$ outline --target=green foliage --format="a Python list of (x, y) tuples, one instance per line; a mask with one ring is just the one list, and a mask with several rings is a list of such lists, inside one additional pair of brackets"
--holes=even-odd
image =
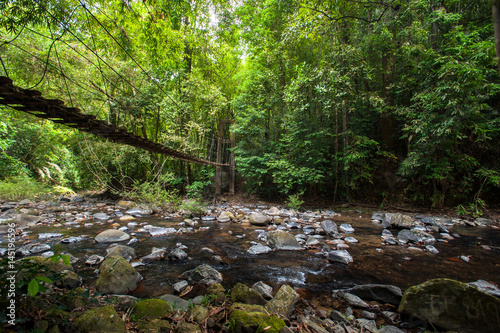
[(173, 173), (167, 173), (158, 178), (156, 181), (150, 182), (145, 182), (135, 181), (131, 190), (125, 190), (122, 194), (134, 201), (156, 205), (166, 208), (172, 208), (178, 206), (180, 203), (180, 198), (178, 194), (178, 190), (174, 187), (178, 184), (178, 180)]
[(291, 195), (289, 195), (287, 201), (286, 200), (286, 205), (287, 207), (292, 209), (299, 210), (302, 205), (305, 202), (299, 198), (303, 195), (303, 191), (302, 193), (298, 193)]
[(11, 178), (0, 181), (0, 199), (8, 201), (18, 201), (24, 199), (39, 199), (43, 198), (48, 197), (53, 193), (53, 189), (48, 186), (30, 178), (25, 177), (23, 178)]

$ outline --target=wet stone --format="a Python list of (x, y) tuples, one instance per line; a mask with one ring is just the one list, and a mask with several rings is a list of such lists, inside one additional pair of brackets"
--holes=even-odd
[(340, 232), (347, 233), (353, 233), (355, 231), (353, 227), (351, 226), (353, 225), (347, 224), (341, 224), (339, 228)]

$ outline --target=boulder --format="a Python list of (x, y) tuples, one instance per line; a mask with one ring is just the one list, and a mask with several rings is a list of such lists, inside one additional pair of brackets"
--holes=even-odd
[(262, 332), (264, 328), (266, 333), (279, 333), (286, 325), (284, 321), (277, 316), (268, 314), (264, 307), (257, 305), (250, 305), (238, 303), (234, 303), (229, 310), (229, 321), (234, 324), (232, 332), (258, 332), (259, 328)]
[(199, 326), (200, 325), (184, 322), (179, 322), (173, 332), (176, 333), (202, 333), (202, 331)]
[(367, 284), (363, 285), (359, 285), (348, 289), (348, 292), (357, 296), (363, 299), (372, 300), (383, 303), (388, 303), (394, 305), (399, 305), (402, 296), (402, 292), (400, 288), (392, 285), (374, 284)]
[(168, 294), (166, 294), (159, 297), (159, 299), (169, 303), (173, 311), (180, 310), (184, 311), (188, 310), (189, 306), (190, 303), (186, 300), (174, 295)]
[(247, 251), (250, 254), (256, 255), (259, 254), (263, 254), (271, 252), (272, 250), (271, 248), (265, 245), (261, 244), (256, 244), (249, 248)]
[(235, 219), (234, 215), (230, 212), (226, 211), (223, 211), (219, 216), (217, 220), (221, 223), (225, 223), (230, 222), (230, 221)]
[(189, 281), (201, 284), (212, 285), (212, 284), (221, 283), (223, 279), (221, 274), (210, 266), (203, 264), (205, 265), (198, 265), (195, 269), (184, 272), (180, 277), (181, 279), (185, 279)]
[(409, 242), (427, 244), (425, 245), (433, 244), (436, 240), (432, 235), (424, 231), (417, 229), (407, 230), (409, 229), (404, 229), (399, 232), (397, 237), (399, 242), (403, 244), (405, 244)]
[(125, 294), (137, 287), (137, 283), (142, 279), (141, 275), (123, 258), (120, 256), (113, 256), (105, 259), (99, 269), (99, 276), (96, 282), (96, 286), (97, 290), (103, 293)]
[(340, 231), (344, 233), (353, 233), (355, 231), (351, 224), (341, 224), (339, 228)]
[(169, 321), (165, 320), (157, 319), (156, 319), (149, 321), (145, 320), (141, 320), (137, 322), (137, 329), (139, 333), (165, 332), (170, 332), (172, 327), (171, 326)]
[(346, 265), (353, 262), (353, 258), (352, 257), (347, 250), (333, 250), (328, 253), (328, 260), (333, 263), (339, 263), (346, 264)]
[(257, 212), (250, 213), (249, 220), (252, 225), (261, 226), (266, 226), (269, 222), (270, 220), (268, 216), (262, 214)]
[(116, 256), (120, 256), (122, 257), (129, 262), (130, 262), (136, 258), (136, 254), (134, 249), (131, 247), (123, 245), (115, 244), (112, 245), (106, 249), (107, 253), (107, 257)]
[(269, 312), (274, 313), (287, 317), (292, 313), (294, 309), (296, 304), (300, 297), (290, 286), (286, 285), (282, 285), (272, 300), (268, 301), (265, 307)]
[(111, 333), (126, 332), (126, 328), (125, 323), (117, 313), (112, 305), (106, 305), (108, 306), (91, 309), (87, 311), (73, 321), (73, 332), (80, 332), (84, 333), (89, 332), (109, 332)]
[(498, 332), (498, 327), (500, 327), (500, 299), (486, 293), (476, 288), (461, 282), (449, 279), (441, 278), (430, 280), (418, 285), (408, 288), (403, 295), (399, 308), (399, 312), (406, 315), (415, 317), (447, 330), (465, 332), (478, 332), (478, 327), (482, 333), (491, 333)]
[(12, 219), (11, 223), (15, 223), (17, 229), (22, 229), (30, 226), (34, 226), (37, 223), (43, 220), (43, 218), (41, 217), (31, 215), (23, 214), (18, 214)]
[(205, 307), (200, 305), (196, 305), (196, 306), (189, 308), (187, 312), (186, 313), (186, 318), (190, 321), (192, 321), (196, 323), (200, 323), (207, 318), (209, 314), (209, 310)]
[(256, 290), (252, 289), (241, 283), (237, 283), (231, 290), (231, 301), (248, 304), (255, 304), (262, 305), (266, 304), (266, 301)]
[(126, 214), (131, 215), (135, 217), (140, 217), (145, 215), (149, 215), (153, 214), (153, 212), (151, 208), (149, 206), (145, 205), (139, 205), (141, 206), (137, 206), (126, 211)]
[(120, 200), (119, 202), (118, 200), (117, 206), (127, 209), (130, 209), (136, 206), (136, 203), (132, 201), (130, 201)]
[(399, 213), (385, 213), (384, 219), (382, 221), (382, 225), (384, 228), (387, 227), (392, 227), (400, 229), (407, 228), (411, 228), (414, 224), (414, 220), (411, 216)]
[(280, 230), (274, 230), (267, 233), (267, 239), (268, 245), (272, 248), (276, 250), (301, 250), (302, 248), (296, 239), (293, 235), (287, 232)]
[(168, 316), (172, 313), (172, 309), (171, 305), (167, 302), (163, 300), (159, 299), (147, 299), (135, 303), (133, 311), (133, 317), (135, 320), (146, 319), (156, 319)]
[(98, 234), (95, 238), (96, 241), (100, 243), (104, 243), (117, 242), (124, 241), (130, 239), (130, 235), (122, 231), (113, 229), (108, 229)]
[(271, 299), (272, 297), (272, 287), (268, 285), (261, 281), (260, 281), (256, 283), (251, 287), (255, 290), (266, 299)]
[(322, 221), (320, 224), (321, 228), (327, 233), (325, 234), (332, 235), (332, 236), (338, 232), (337, 226), (335, 222), (332, 221), (327, 219), (327, 220)]

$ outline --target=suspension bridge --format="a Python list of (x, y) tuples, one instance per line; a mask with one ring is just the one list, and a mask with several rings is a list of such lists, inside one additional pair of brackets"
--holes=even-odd
[[(82, 112), (82, 108), (73, 107), (70, 85), (77, 89), (82, 90), (109, 104), (117, 99), (106, 88), (118, 79), (120, 83), (139, 95), (146, 100), (146, 96), (130, 77), (123, 76), (119, 70), (100, 55), (96, 45), (94, 33), (90, 27), (94, 24), (115, 43), (117, 48), (131, 60), (137, 71), (143, 76), (140, 82), (148, 81), (153, 86), (178, 109), (183, 113), (188, 113), (135, 58), (110, 31), (106, 25), (96, 17), (95, 13), (103, 14), (102, 9), (80, 0), (67, 19), (61, 20), (44, 7), (47, 21), (54, 21), (61, 29), (54, 31), (48, 28), (50, 35), (31, 29), (26, 23), (11, 40), (0, 39), (0, 49), (12, 48), (26, 55), (33, 63), (23, 63), (18, 60), (4, 58), (6, 53), (0, 53), (0, 63), (5, 74), (0, 77), (0, 104), (22, 112), (104, 138), (114, 143), (123, 144), (184, 161), (206, 165), (216, 166), (215, 193), (220, 196), (222, 189), (222, 174), (226, 171), (229, 185), (229, 193), (234, 195), (235, 163), (234, 152), (235, 140), (234, 133), (229, 133), (229, 125), (233, 121), (226, 119), (219, 119), (216, 129), (212, 129), (213, 139), (200, 138), (188, 140), (183, 149), (174, 147), (172, 142), (158, 143), (144, 136), (137, 135), (135, 128), (131, 131), (115, 124), (119, 122), (102, 120), (89, 112)], [(101, 85), (91, 82), (83, 82), (71, 77), (63, 68), (59, 55), (58, 46), (72, 53), (95, 71), (95, 77), (99, 76), (102, 81)], [(9, 74), (9, 61), (11, 68), (17, 71), (22, 68), (27, 68), (36, 63), (44, 71), (38, 83), (29, 88), (25, 88), (15, 85)], [(33, 89), (48, 78), (49, 74), (59, 74), (61, 91), (66, 90), (65, 99), (61, 93), (56, 94), (56, 98), (63, 98), (71, 103), (68, 107), (63, 100), (44, 98), (42, 92)], [(49, 41), (48, 56), (39, 56), (40, 50), (18, 42), (19, 37), (27, 33)], [(86, 41), (78, 27), (73, 27), (72, 16), (79, 14), (87, 19), (85, 26), (89, 28)], [(109, 73), (105, 74), (103, 68), (108, 68)], [(74, 47), (77, 43), (81, 48)]]

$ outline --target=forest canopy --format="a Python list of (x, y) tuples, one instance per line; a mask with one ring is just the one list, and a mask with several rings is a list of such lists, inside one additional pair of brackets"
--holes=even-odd
[[(436, 207), (457, 206), (465, 213), (478, 212), (487, 206), (498, 204), (500, 181), (500, 79), (494, 29), (496, 1), (484, 0), (244, 0), (238, 1), (156, 0), (29, 0), (9, 0), (0, 2), (0, 75), (10, 77), (16, 85), (41, 91), (48, 98), (63, 99), (65, 103), (149, 139), (197, 155), (207, 154), (201, 144), (216, 134), (219, 119), (230, 119), (236, 136), (236, 166), (240, 190), (273, 199), (300, 198), (334, 203), (364, 201), (380, 204), (394, 202)], [(0, 176), (4, 181), (23, 178), (76, 188), (109, 187), (120, 190), (146, 183), (161, 184), (161, 189), (198, 196), (209, 190), (214, 174), (213, 167), (194, 165), (111, 143), (5, 107), (0, 107)]]

